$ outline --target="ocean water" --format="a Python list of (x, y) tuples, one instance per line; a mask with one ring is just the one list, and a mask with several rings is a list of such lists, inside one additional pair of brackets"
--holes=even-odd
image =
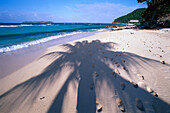
[(0, 24), (0, 53), (1, 53), (18, 50), (19, 49), (29, 47), (33, 45), (39, 44), (53, 40), (65, 37), (72, 36), (78, 34), (89, 32), (99, 31), (103, 31), (109, 29), (104, 26), (119, 25), (117, 24), (105, 24), (79, 23), (53, 23), (49, 24), (41, 23), (30, 23), (24, 24), (16, 23), (14, 24)]

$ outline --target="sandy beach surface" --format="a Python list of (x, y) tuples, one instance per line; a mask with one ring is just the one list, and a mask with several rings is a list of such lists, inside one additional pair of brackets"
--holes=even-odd
[(170, 29), (150, 30), (128, 29), (123, 30), (111, 31), (97, 33), (91, 36), (56, 46), (50, 47), (39, 57), (35, 60), (12, 73), (0, 79), (0, 113), (99, 113), (97, 112), (106, 113), (123, 113), (121, 112), (130, 113), (170, 113)]

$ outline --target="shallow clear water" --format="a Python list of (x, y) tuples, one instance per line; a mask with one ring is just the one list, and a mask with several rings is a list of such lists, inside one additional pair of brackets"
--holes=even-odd
[(102, 24), (76, 23), (61, 23), (43, 24), (39, 24), (35, 23), (37, 24), (0, 24), (0, 53), (5, 52), (11, 51), (23, 48), (42, 43), (52, 40), (60, 38), (67, 36), (71, 36), (73, 35), (82, 33), (87, 32), (91, 32), (95, 31), (109, 29), (104, 26), (112, 25), (116, 25), (114, 24)]

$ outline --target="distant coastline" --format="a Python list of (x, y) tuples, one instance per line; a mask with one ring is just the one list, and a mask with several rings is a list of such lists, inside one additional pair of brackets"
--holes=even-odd
[(51, 21), (23, 21), (25, 22), (21, 22), (25, 24), (26, 23), (41, 23), (46, 24), (55, 23)]

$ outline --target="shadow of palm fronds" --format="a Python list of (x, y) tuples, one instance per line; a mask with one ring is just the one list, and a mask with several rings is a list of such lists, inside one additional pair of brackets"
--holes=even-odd
[[(119, 111), (115, 103), (115, 98), (120, 97), (123, 101), (126, 107), (126, 112), (139, 112), (139, 110), (135, 107), (135, 103), (134, 99), (139, 96), (142, 98), (142, 101), (148, 103), (144, 105), (146, 112), (151, 112), (158, 111), (164, 107), (164, 111), (169, 110), (169, 104), (168, 104), (160, 99), (155, 97), (146, 91), (142, 88), (134, 88), (129, 81), (137, 78), (134, 74), (141, 73), (143, 71), (147, 71), (149, 76), (154, 76), (149, 74), (154, 70), (158, 70), (153, 65), (157, 64), (164, 66), (157, 61), (152, 59), (142, 57), (132, 53), (116, 51), (114, 50), (114, 46), (117, 43), (103, 43), (97, 40), (90, 42), (86, 41), (80, 42), (76, 42), (75, 45), (68, 44), (64, 44), (63, 47), (67, 49), (67, 51), (53, 52), (46, 54), (40, 58), (47, 59), (53, 59), (53, 61), (50, 65), (46, 67), (42, 73), (20, 84), (19, 84), (0, 96), (0, 110), (4, 112), (11, 112), (17, 110), (23, 106), (28, 108), (24, 109), (28, 109), (32, 107), (31, 105), (35, 102), (42, 90), (46, 89), (46, 91), (54, 84), (55, 84), (62, 75), (64, 69), (67, 68), (68, 74), (62, 84), (61, 87), (57, 93), (57, 94), (49, 108), (48, 113), (52, 113), (55, 112), (60, 113), (66, 111), (67, 107), (65, 107), (63, 103), (70, 83), (74, 84), (74, 90), (77, 91), (77, 96), (75, 110), (76, 108), (77, 113), (96, 113), (96, 98), (104, 102), (107, 101), (111, 104), (106, 103), (102, 103), (104, 108), (103, 111), (108, 112), (107, 109), (113, 109), (115, 108)], [(155, 105), (153, 110), (153, 100), (157, 102), (159, 101), (159, 104), (163, 105), (163, 107), (159, 107), (158, 105)], [(121, 91), (120, 83), (126, 84), (125, 90)], [(109, 95), (112, 95), (112, 97), (108, 97), (109, 99), (103, 100), (106, 95), (109, 89)], [(118, 69), (120, 72), (120, 74), (116, 73), (112, 74), (114, 69)], [(146, 83), (153, 82), (155, 79), (146, 81)], [(98, 73), (97, 77), (94, 73)], [(170, 65), (163, 65), (168, 66)], [(78, 86), (75, 85), (78, 84)]]

